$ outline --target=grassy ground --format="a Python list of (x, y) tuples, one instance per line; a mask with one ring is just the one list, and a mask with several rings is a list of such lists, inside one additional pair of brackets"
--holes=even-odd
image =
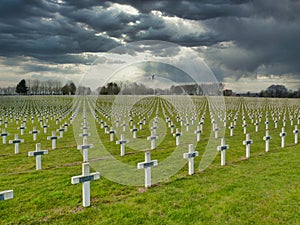
[[(81, 185), (71, 185), (71, 177), (81, 173), (81, 167), (82, 155), (76, 148), (72, 127), (64, 134), (64, 138), (57, 141), (57, 150), (51, 150), (51, 142), (46, 140), (52, 130), (57, 129), (62, 122), (56, 125), (54, 119), (49, 121), (50, 128), (47, 134), (40, 133), (37, 141), (42, 143), (42, 149), (49, 149), (49, 154), (42, 157), (43, 165), (43, 170), (35, 171), (35, 157), (27, 157), (27, 152), (35, 149), (35, 143), (28, 132), (34, 125), (39, 126), (38, 120), (33, 124), (29, 121), (24, 135), (25, 143), (20, 145), (20, 154), (15, 155), (13, 145), (7, 145), (0, 144), (0, 190), (14, 189), (15, 199), (0, 202), (0, 224), (300, 224), (300, 188), (299, 145), (293, 145), (292, 126), (287, 126), (286, 148), (281, 148), (279, 133), (281, 126), (277, 129), (269, 127), (272, 138), (270, 145), (270, 152), (264, 153), (264, 124), (260, 125), (258, 133), (254, 132), (254, 127), (249, 125), (249, 132), (254, 143), (251, 147), (251, 159), (245, 159), (245, 146), (241, 145), (245, 137), (242, 131), (240, 114), (233, 138), (228, 136), (228, 128), (226, 132), (226, 142), (231, 146), (227, 153), (227, 166), (220, 167), (220, 158), (219, 153), (211, 166), (202, 172), (197, 172), (192, 176), (187, 176), (187, 165), (173, 176), (159, 183), (148, 189), (141, 187), (127, 186), (112, 182), (103, 177), (96, 181), (91, 182), (91, 207), (83, 209), (81, 199)], [(153, 159), (163, 160), (171, 153), (175, 143), (175, 138), (168, 134), (157, 150), (153, 150)], [(130, 154), (120, 160), (133, 165), (143, 160), (143, 153), (127, 149)], [(119, 153), (119, 146), (112, 144), (99, 127), (100, 135), (105, 145), (111, 149), (111, 153), (117, 157)], [(204, 126), (205, 130), (196, 149), (202, 154), (209, 137), (209, 126)], [(12, 139), (14, 133), (19, 133), (13, 121), (6, 130), (12, 134), (8, 139)], [(146, 129), (138, 135), (146, 136), (150, 134)], [(200, 161), (199, 156), (195, 161), (196, 169)], [(233, 110), (242, 113), (241, 108), (237, 108)], [(206, 115), (205, 124), (210, 124)]]

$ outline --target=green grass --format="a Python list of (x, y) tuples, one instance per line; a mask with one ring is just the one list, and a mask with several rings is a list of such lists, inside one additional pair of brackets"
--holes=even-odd
[[(254, 132), (254, 128), (247, 117), (248, 130), (254, 143), (251, 147), (251, 155), (250, 159), (245, 159), (245, 147), (241, 144), (245, 138), (242, 127), (241, 108), (235, 108), (231, 111), (240, 113), (233, 137), (229, 137), (229, 132), (227, 128), (225, 134), (227, 143), (230, 147), (226, 154), (226, 166), (220, 166), (220, 153), (216, 157), (211, 166), (201, 172), (197, 171), (193, 176), (187, 176), (187, 164), (173, 176), (149, 188), (122, 185), (108, 180), (102, 176), (99, 180), (91, 182), (91, 207), (83, 208), (81, 200), (81, 185), (71, 185), (71, 177), (81, 173), (81, 166), (82, 156), (77, 149), (72, 127), (64, 134), (64, 138), (57, 141), (57, 150), (51, 150), (51, 141), (45, 140), (52, 130), (56, 130), (63, 121), (57, 125), (52, 120), (47, 134), (43, 134), (37, 121), (33, 124), (28, 120), (24, 137), (25, 143), (20, 145), (20, 154), (14, 155), (14, 146), (0, 143), (0, 190), (14, 189), (14, 199), (0, 202), (0, 224), (300, 224), (300, 188), (299, 145), (293, 145), (293, 128), (289, 124), (289, 119), (286, 129), (288, 133), (285, 149), (280, 147), (280, 126), (276, 129), (270, 127), (271, 140), (269, 153), (264, 152), (264, 142), (261, 138), (265, 135), (264, 124), (260, 125), (258, 133)], [(107, 134), (103, 134), (103, 130), (98, 127), (101, 139), (104, 144), (117, 159), (131, 165), (144, 160), (143, 152), (138, 152), (131, 149), (125, 149), (128, 154), (124, 157), (119, 156), (120, 146), (110, 142)], [(152, 152), (152, 158), (161, 162), (171, 154), (175, 146), (175, 138), (168, 134), (158, 148)], [(42, 143), (42, 149), (48, 149), (50, 154), (42, 156), (43, 170), (35, 172), (35, 158), (27, 156), (27, 152), (35, 149), (35, 143)], [(204, 132), (201, 136), (201, 140), (196, 149), (202, 154), (209, 137), (210, 125), (208, 113), (205, 119)], [(32, 141), (32, 136), (27, 133), (36, 125), (40, 131), (37, 142)], [(12, 134), (6, 140), (12, 139), (14, 133), (19, 133), (14, 122), (6, 130)], [(138, 132), (138, 138), (147, 137), (150, 133), (146, 125), (144, 130)], [(225, 99), (229, 103), (234, 100), (234, 105), (240, 104), (240, 100)], [(195, 159), (195, 170), (199, 164), (201, 156)], [(51, 102), (54, 106), (59, 103)], [(158, 116), (163, 117), (161, 111)], [(156, 113), (154, 108), (152, 116)], [(287, 111), (292, 109), (287, 106)], [(139, 120), (137, 115), (134, 120)], [(63, 101), (69, 102), (67, 98)], [(181, 143), (187, 146), (188, 143)], [(260, 110), (265, 113), (265, 109)]]

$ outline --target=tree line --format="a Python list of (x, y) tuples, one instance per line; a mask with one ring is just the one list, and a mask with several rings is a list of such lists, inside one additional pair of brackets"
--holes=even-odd
[(17, 94), (22, 95), (66, 95), (85, 94), (91, 94), (91, 89), (88, 87), (81, 86), (77, 87), (74, 83), (75, 82), (70, 81), (62, 85), (62, 82), (58, 80), (49, 80), (43, 81), (36, 79), (23, 79), (15, 86), (17, 87), (10, 87), (0, 88), (0, 94), (3, 95), (13, 95)]

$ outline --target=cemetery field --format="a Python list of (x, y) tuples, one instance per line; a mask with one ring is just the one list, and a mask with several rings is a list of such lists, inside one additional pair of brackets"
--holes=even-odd
[[(24, 97), (0, 97), (0, 191), (13, 190), (14, 198), (5, 200), (4, 195), (0, 195), (0, 224), (300, 224), (300, 146), (297, 139), (300, 120), (300, 99), (283, 99), (163, 96), (102, 96), (98, 98), (93, 96), (26, 96)], [(72, 185), (71, 178), (82, 174), (82, 165), (83, 161), (89, 165), (92, 178), (90, 182), (90, 207), (83, 207), (82, 184)], [(138, 169), (137, 164), (145, 162), (145, 154), (151, 154), (151, 160), (157, 160), (157, 165), (151, 161), (146, 161), (146, 166), (151, 166), (151, 182), (145, 187), (145, 168)], [(189, 176), (189, 159), (183, 157), (183, 153), (188, 153), (190, 143), (199, 154), (194, 154), (194, 172)], [(36, 151), (37, 142), (45, 152), (38, 154), (41, 159), (39, 171), (36, 165), (36, 156), (29, 157), (27, 152)], [(221, 165), (221, 154), (226, 152), (225, 165)], [(251, 135), (247, 143), (243, 144), (247, 134)], [(100, 173), (100, 180), (93, 175), (96, 171)], [(120, 151), (124, 140), (124, 156)], [(221, 144), (223, 137), (227, 146)], [(223, 146), (221, 151), (217, 151), (218, 146)], [(247, 145), (250, 150), (246, 156)]]

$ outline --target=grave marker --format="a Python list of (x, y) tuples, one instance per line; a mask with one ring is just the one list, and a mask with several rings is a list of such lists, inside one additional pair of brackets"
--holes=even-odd
[(15, 134), (15, 139), (13, 140), (9, 140), (9, 144), (14, 144), (15, 146), (15, 154), (18, 154), (19, 152), (19, 145), (20, 143), (24, 143), (24, 139), (18, 139), (18, 134)]
[(265, 151), (268, 152), (269, 150), (269, 142), (271, 139), (271, 135), (270, 137), (269, 132), (267, 129), (266, 134), (263, 138), (264, 141), (265, 139)]
[(125, 134), (121, 134), (121, 139), (117, 141), (116, 140), (116, 144), (120, 144), (120, 155), (123, 156), (125, 155), (125, 144), (129, 142), (129, 140), (125, 140), (124, 135)]
[(295, 129), (293, 130), (294, 136), (294, 143), (297, 144), (298, 142), (298, 131), (299, 133), (298, 127), (299, 126), (295, 125)]
[(45, 154), (48, 154), (48, 150), (41, 150), (41, 145), (42, 144), (38, 143), (36, 145), (36, 151), (34, 151), (28, 152), (28, 156), (35, 156), (36, 158), (36, 170), (41, 170), (42, 168), (42, 163), (41, 156)]
[(89, 207), (90, 205), (90, 181), (100, 179), (100, 172), (90, 173), (90, 168), (89, 163), (83, 163), (82, 166), (82, 175), (77, 176), (73, 176), (71, 179), (71, 183), (74, 184), (82, 183), (82, 198), (83, 206), (85, 207)]
[(14, 198), (14, 195), (13, 190), (7, 190), (5, 191), (1, 191), (0, 194), (0, 201), (3, 200), (8, 200)]
[(3, 145), (4, 144), (6, 144), (6, 140), (7, 136), (8, 136), (11, 134), (5, 131), (7, 130), (3, 129), (1, 134), (0, 135), (2, 138)]
[(226, 145), (225, 142), (225, 138), (222, 138), (221, 141), (221, 145), (219, 146), (217, 146), (217, 150), (221, 152), (221, 164), (223, 167), (226, 163), (226, 150), (229, 149), (229, 145)]
[(56, 132), (54, 131), (52, 131), (52, 136), (48, 136), (47, 139), (47, 140), (51, 140), (52, 142), (52, 150), (56, 149), (56, 143), (57, 139), (58, 139), (60, 138), (56, 136)]
[(187, 158), (189, 162), (189, 175), (195, 174), (194, 173), (194, 157), (197, 157), (198, 155), (198, 151), (194, 151), (194, 146), (193, 144), (189, 144), (189, 151), (188, 153), (184, 153), (183, 156), (183, 158)]
[(175, 137), (176, 137), (176, 146), (180, 145), (180, 136), (182, 135), (180, 131), (179, 132), (179, 128), (176, 128), (176, 133), (172, 135)]
[(151, 150), (155, 149), (155, 140), (159, 139), (158, 138), (158, 136), (156, 136), (156, 135), (152, 130), (151, 135), (152, 136), (146, 137), (148, 138), (146, 139), (151, 141)]
[(33, 141), (36, 141), (37, 134), (40, 132), (37, 130), (36, 131), (36, 127), (33, 127), (33, 131), (28, 132), (33, 135)]
[(283, 126), (282, 131), (279, 135), (281, 138), (281, 147), (284, 148), (285, 146), (285, 137), (287, 134), (285, 131), (285, 130)]
[(146, 188), (151, 187), (151, 167), (155, 166), (159, 165), (158, 164), (157, 160), (151, 160), (151, 155), (150, 151), (146, 151), (145, 154), (145, 161), (143, 162), (138, 163), (137, 166), (138, 169), (145, 169), (145, 186)]
[(243, 141), (243, 145), (247, 146), (246, 147), (246, 158), (250, 158), (250, 146), (253, 142), (250, 138), (250, 134), (246, 134), (246, 140)]

